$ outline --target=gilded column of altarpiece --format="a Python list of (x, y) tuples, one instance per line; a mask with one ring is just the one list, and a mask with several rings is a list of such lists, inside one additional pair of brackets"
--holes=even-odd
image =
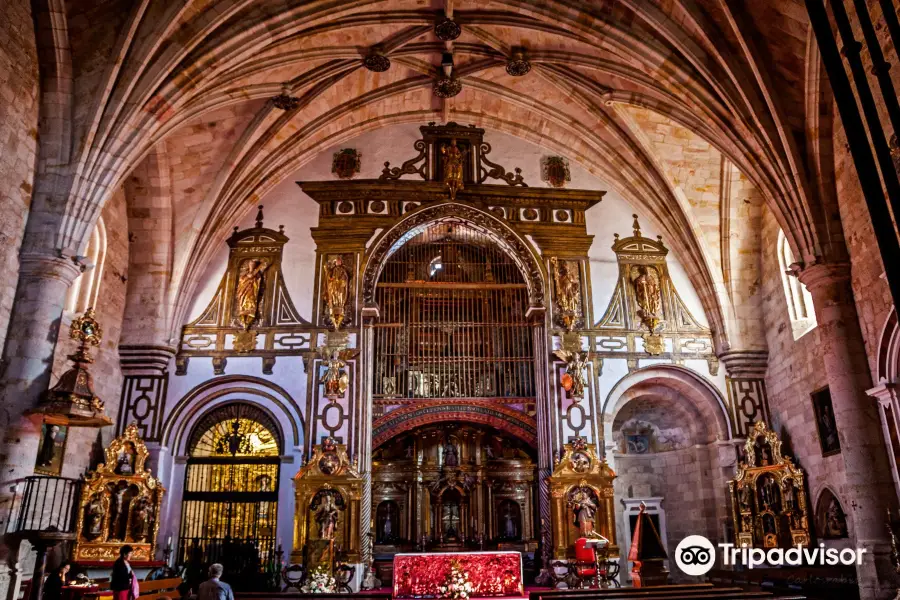
[(149, 454), (135, 424), (130, 424), (121, 437), (116, 437), (104, 451), (105, 462), (84, 479), (78, 512), (78, 531), (72, 555), (73, 561), (115, 561), (123, 544), (128, 544), (134, 548), (132, 561), (154, 560), (158, 536), (160, 507), (165, 490), (145, 465)]

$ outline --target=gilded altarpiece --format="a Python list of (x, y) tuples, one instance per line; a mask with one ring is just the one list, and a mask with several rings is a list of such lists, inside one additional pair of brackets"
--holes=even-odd
[(78, 512), (78, 531), (72, 554), (73, 561), (115, 561), (123, 544), (128, 544), (134, 549), (132, 557), (134, 561), (154, 560), (158, 536), (160, 507), (165, 490), (146, 466), (149, 453), (139, 434), (137, 424), (130, 424), (120, 437), (115, 438), (104, 451), (105, 462), (84, 479)]
[(729, 490), (732, 516), (735, 526), (735, 542), (737, 546), (764, 548), (786, 548), (810, 544), (810, 529), (805, 478), (802, 469), (793, 464), (791, 458), (782, 455), (781, 440), (761, 421), (755, 424), (747, 439), (744, 450), (744, 458), (740, 463), (735, 476), (729, 483)]
[(564, 452), (549, 479), (552, 508), (553, 554), (556, 559), (573, 558), (575, 541), (581, 537), (594, 537), (598, 534), (610, 541), (609, 551), (611, 557), (618, 557), (618, 547), (615, 543), (616, 537), (616, 521), (614, 509), (614, 498), (613, 481), (616, 476), (605, 460), (598, 457), (594, 446), (579, 438), (564, 446)]
[(357, 470), (348, 457), (346, 446), (327, 438), (313, 448), (313, 455), (294, 477), (295, 496), (294, 545), (290, 561), (303, 564), (311, 570), (322, 564), (330, 571), (337, 560), (353, 563), (360, 563), (360, 504), (364, 482)]
[(311, 351), (315, 344), (315, 328), (300, 316), (288, 293), (282, 272), (282, 254), (284, 246), (289, 240), (282, 228), (275, 230), (264, 227), (262, 206), (256, 218), (255, 227), (239, 231), (237, 227), (227, 241), (230, 250), (226, 271), (211, 301), (198, 318), (184, 327), (176, 361), (176, 374), (185, 375), (190, 357), (212, 357), (214, 372), (218, 375), (225, 373), (228, 356), (257, 356), (262, 358), (263, 374), (271, 374), (278, 356), (293, 356)]

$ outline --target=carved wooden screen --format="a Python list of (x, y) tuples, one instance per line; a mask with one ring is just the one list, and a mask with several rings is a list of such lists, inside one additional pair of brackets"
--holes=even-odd
[(502, 398), (506, 402), (531, 401), (534, 395), (532, 329), (525, 319), (528, 302), (525, 283), (516, 265), (488, 236), (466, 224), (442, 222), (431, 226), (408, 240), (386, 262), (376, 289), (376, 301), (381, 310), (381, 319), (376, 326), (374, 396), (378, 399)]

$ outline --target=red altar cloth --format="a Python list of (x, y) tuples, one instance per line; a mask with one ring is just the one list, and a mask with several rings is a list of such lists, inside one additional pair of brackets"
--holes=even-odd
[(393, 592), (394, 598), (442, 598), (439, 588), (446, 583), (447, 578), (451, 571), (451, 562), (455, 560), (468, 575), (473, 587), (471, 597), (522, 596), (524, 592), (521, 556), (520, 552), (471, 552), (463, 553), (398, 554), (394, 556), (394, 581)]

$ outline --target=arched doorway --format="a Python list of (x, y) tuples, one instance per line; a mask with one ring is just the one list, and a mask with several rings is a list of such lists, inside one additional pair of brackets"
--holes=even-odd
[(205, 566), (215, 562), (223, 563), (227, 579), (239, 589), (253, 589), (264, 583), (267, 573), (274, 572), (280, 457), (283, 444), (280, 430), (270, 415), (260, 407), (246, 403), (230, 403), (217, 408), (199, 419), (189, 439), (182, 505), (179, 541), (180, 562), (188, 564), (195, 575), (201, 575)]

